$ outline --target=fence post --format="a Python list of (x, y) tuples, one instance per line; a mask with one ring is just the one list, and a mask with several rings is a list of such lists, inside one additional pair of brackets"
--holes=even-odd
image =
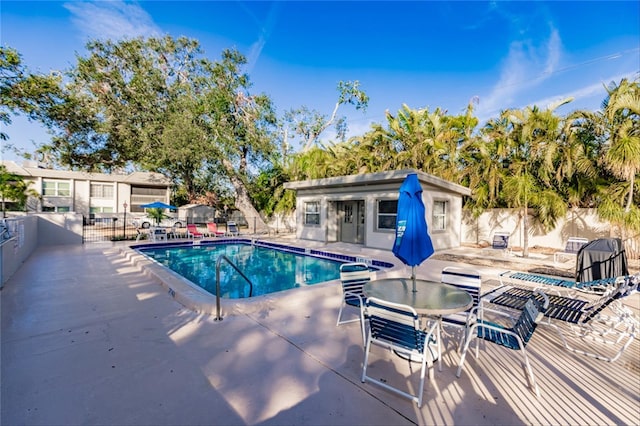
[(112, 234), (111, 241), (115, 241), (115, 237), (116, 221), (118, 220), (117, 217), (113, 217), (112, 228)]

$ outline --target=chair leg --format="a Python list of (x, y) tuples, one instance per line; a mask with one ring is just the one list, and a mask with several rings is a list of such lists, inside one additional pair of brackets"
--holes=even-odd
[(336, 325), (337, 326), (339, 326), (341, 323), (341, 317), (343, 309), (345, 306), (345, 304), (343, 300), (342, 302), (339, 311), (337, 320)]
[[(459, 365), (456, 375), (456, 377), (460, 377), (463, 366), (467, 352), (469, 348), (471, 342), (475, 337), (477, 341), (480, 340), (476, 338), (477, 334), (477, 325), (474, 324), (469, 330), (466, 338)], [(477, 351), (477, 345), (475, 350)], [(476, 356), (477, 358), (477, 352)]]
[(437, 338), (438, 360), (438, 371), (442, 373), (442, 352), (441, 348), (442, 334), (441, 322), (441, 318), (440, 318), (436, 321), (438, 321), (437, 330)]
[(430, 361), (427, 364), (426, 349), (422, 360), (420, 381), (418, 397), (417, 404), (419, 409), (422, 404), (424, 390), (425, 370), (429, 368), (430, 381), (432, 378), (432, 372), (433, 370), (432, 365), (432, 361)]
[(361, 318), (360, 320), (361, 330), (363, 341), (363, 347), (366, 341), (366, 334), (365, 319)]
[(367, 370), (369, 354), (371, 346), (371, 342), (370, 339), (366, 339), (365, 350), (365, 355), (363, 363), (363, 368), (362, 372), (361, 381), (363, 383), (365, 383), (366, 379), (366, 370)]
[(535, 393), (537, 397), (540, 397), (540, 392), (538, 387), (535, 381), (535, 379), (532, 368), (531, 367), (524, 347), (521, 347), (521, 352), (522, 350), (526, 370), (530, 381), (530, 384)]
[(463, 366), (468, 348), (469, 346), (469, 341), (467, 341), (463, 349), (458, 368), (456, 373), (456, 377), (460, 377)]

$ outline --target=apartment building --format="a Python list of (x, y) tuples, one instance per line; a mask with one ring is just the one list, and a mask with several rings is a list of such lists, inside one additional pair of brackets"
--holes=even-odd
[(30, 183), (29, 188), (38, 193), (40, 197), (30, 197), (27, 203), (27, 212), (73, 212), (88, 216), (117, 213), (143, 213), (144, 209), (139, 206), (143, 204), (159, 201), (169, 203), (170, 199), (171, 181), (162, 174), (145, 172), (119, 173), (107, 174), (60, 170), (46, 168), (34, 161), (25, 161), (21, 166), (13, 161), (2, 161), (8, 172), (21, 176)]

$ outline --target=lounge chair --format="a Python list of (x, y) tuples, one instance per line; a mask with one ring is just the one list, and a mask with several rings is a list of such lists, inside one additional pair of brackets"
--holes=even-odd
[(509, 243), (510, 233), (506, 232), (496, 232), (493, 236), (492, 243), (491, 247), (483, 249), (483, 254), (495, 254), (496, 251), (501, 252), (502, 256), (506, 256), (511, 255), (511, 249)]
[(204, 234), (198, 230), (198, 229), (195, 224), (187, 224), (187, 237), (190, 238), (204, 238)]
[[(423, 330), (420, 324), (419, 316), (413, 308), (407, 305), (397, 304), (374, 298), (368, 298), (361, 310), (361, 320), (364, 324), (364, 318), (368, 317), (370, 326), (366, 341), (365, 352), (361, 381), (364, 383), (368, 381), (407, 398), (417, 403), (419, 408), (422, 404), (425, 374), (427, 367), (429, 370), (429, 378), (433, 379), (433, 363), (439, 357), (437, 348), (436, 339), (439, 322), (433, 320), (427, 332)], [(396, 354), (421, 364), (420, 377), (420, 382), (417, 393), (413, 394), (390, 385), (391, 378), (380, 377), (381, 372), (376, 372), (376, 378), (367, 375), (367, 371), (370, 353), (373, 344), (391, 350), (384, 353), (391, 354)]]
[[(536, 396), (540, 397), (540, 392), (535, 380), (525, 349), (533, 334), (538, 324), (543, 319), (543, 313), (549, 305), (548, 297), (544, 293), (536, 292), (542, 302), (532, 295), (525, 302), (522, 311), (512, 327), (506, 327), (500, 324), (486, 321), (486, 314), (490, 313), (512, 319), (508, 313), (488, 309), (480, 305), (477, 309), (482, 311), (476, 323), (472, 324), (469, 330), (456, 375), (460, 377), (469, 345), (475, 337), (512, 350), (520, 350), (524, 358), (524, 362), (531, 386), (535, 392)], [(476, 359), (478, 356), (478, 345), (476, 345)]]
[[(363, 291), (363, 287), (371, 278), (371, 273), (367, 264), (359, 262), (353, 263), (345, 263), (340, 266), (340, 276), (343, 295), (337, 319), (336, 326), (343, 324), (362, 320), (359, 313), (365, 298)], [(348, 320), (342, 320), (343, 311), (349, 306), (358, 308), (357, 318)], [(365, 323), (361, 321), (361, 331), (363, 339), (363, 346), (366, 339), (365, 330)]]
[[(549, 307), (544, 314), (546, 319), (542, 325), (551, 327), (557, 332), (566, 350), (610, 362), (615, 362), (634, 339), (636, 331), (640, 325), (638, 320), (633, 313), (621, 304), (620, 300), (636, 292), (640, 281), (640, 274), (633, 276), (619, 277), (614, 286), (612, 286), (600, 297), (594, 300), (589, 300), (548, 294)], [(520, 308), (533, 293), (530, 289), (506, 286), (487, 296), (487, 301), (494, 304), (514, 309)], [(591, 351), (587, 351), (570, 346), (563, 331), (568, 332), (571, 336), (591, 342), (598, 342), (606, 344), (603, 348), (612, 345), (620, 346), (617, 352), (610, 356), (595, 351), (595, 346), (590, 344)], [(603, 310), (609, 307), (615, 315), (604, 315)]]
[[(441, 282), (455, 286), (469, 293), (472, 297), (473, 301), (473, 305), (466, 311), (442, 317), (442, 325), (446, 327), (450, 326), (466, 331), (468, 326), (476, 319), (470, 318), (471, 312), (479, 303), (480, 297), (481, 281), (481, 277), (477, 270), (457, 267), (446, 267), (442, 270), (441, 277)], [(465, 334), (463, 332), (459, 349), (463, 346), (465, 338)]]
[(606, 291), (612, 285), (616, 282), (617, 277), (599, 279), (591, 281), (581, 282), (538, 274), (516, 271), (506, 271), (499, 274), (499, 280), (502, 286), (511, 283), (524, 282), (537, 285), (551, 286), (558, 288), (563, 288), (567, 290), (575, 290), (587, 293), (591, 293), (600, 294)]
[(578, 237), (570, 237), (567, 241), (564, 251), (556, 252), (554, 254), (554, 263), (559, 263), (559, 259), (566, 258), (566, 257), (575, 259), (580, 249), (590, 241), (586, 238)]
[(229, 221), (228, 223), (227, 221), (227, 230), (226, 235), (231, 236), (239, 236), (240, 234), (237, 224), (233, 221)]
[(224, 236), (226, 232), (218, 230), (217, 225), (216, 223), (212, 222), (208, 222), (207, 225), (207, 233), (209, 236), (216, 237)]
[(181, 228), (175, 225), (173, 225), (170, 230), (167, 234), (167, 238), (170, 239), (184, 238), (184, 233), (181, 229)]

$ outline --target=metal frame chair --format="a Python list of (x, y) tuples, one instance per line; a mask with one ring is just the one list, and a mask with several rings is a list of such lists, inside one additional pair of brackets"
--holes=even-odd
[(227, 228), (226, 235), (231, 236), (239, 236), (240, 234), (238, 226), (236, 222), (234, 221), (228, 221), (226, 225), (227, 225)]
[[(622, 354), (635, 338), (636, 331), (640, 326), (640, 322), (630, 310), (622, 305), (621, 299), (634, 293), (640, 284), (640, 274), (629, 276), (619, 277), (614, 285), (609, 287), (606, 292), (596, 299), (592, 300), (587, 300), (557, 295), (547, 295), (549, 302), (549, 307), (545, 313), (546, 320), (540, 324), (553, 328), (560, 338), (564, 348), (572, 352), (609, 362), (615, 362)], [(506, 286), (488, 299), (489, 303), (517, 309), (532, 294), (533, 290)], [(609, 357), (602, 352), (593, 351), (594, 345), (589, 346), (592, 351), (588, 351), (576, 348), (570, 345), (567, 339), (568, 335), (581, 339), (605, 344), (605, 346), (619, 346), (618, 350)], [(606, 315), (602, 312), (608, 307), (614, 315)]]
[[(343, 295), (337, 319), (336, 326), (343, 324), (357, 321), (361, 321), (361, 331), (363, 339), (363, 346), (366, 339), (365, 328), (365, 322), (361, 319), (360, 310), (366, 297), (363, 292), (363, 286), (371, 280), (371, 273), (367, 264), (360, 262), (353, 262), (340, 265), (340, 278)], [(354, 319), (346, 320), (341, 319), (344, 310), (348, 305), (358, 309), (358, 317)]]
[[(524, 362), (530, 383), (535, 392), (536, 396), (540, 397), (540, 392), (535, 380), (534, 375), (527, 356), (525, 348), (532, 336), (538, 324), (542, 319), (545, 311), (549, 305), (549, 299), (544, 293), (538, 291), (534, 292), (542, 299), (542, 303), (533, 295), (527, 300), (519, 316), (513, 326), (509, 328), (503, 326), (492, 322), (486, 321), (483, 316), (475, 323), (471, 325), (462, 354), (456, 376), (460, 377), (467, 351), (472, 340), (475, 338), (483, 339), (484, 341), (494, 343), (503, 347), (514, 350), (520, 350), (523, 355)], [(484, 311), (482, 315), (487, 312), (491, 312), (512, 319), (508, 313), (500, 311), (495, 311), (485, 308), (481, 304), (477, 309)], [(478, 345), (476, 345), (476, 358), (479, 356)]]
[(466, 311), (442, 317), (442, 325), (455, 327), (459, 329), (463, 329), (465, 333), (462, 333), (461, 340), (459, 344), (458, 351), (462, 347), (466, 338), (466, 332), (471, 323), (475, 322), (475, 317), (470, 316), (472, 311), (480, 303), (481, 278), (480, 274), (474, 269), (449, 266), (442, 269), (441, 282), (452, 285), (469, 293), (472, 297), (473, 301), (473, 305)]
[[(369, 320), (369, 332), (367, 336), (361, 381), (364, 383), (368, 381), (407, 398), (417, 403), (420, 408), (422, 404), (425, 374), (428, 367), (429, 377), (433, 379), (433, 365), (438, 356), (436, 337), (439, 325), (439, 321), (433, 321), (427, 331), (422, 330), (417, 312), (410, 306), (390, 302), (375, 298), (367, 298), (361, 310), (361, 318), (363, 322), (366, 316)], [(398, 355), (413, 362), (421, 362), (420, 381), (417, 394), (413, 394), (389, 385), (385, 379), (368, 376), (367, 371), (370, 352), (373, 345), (389, 349)]]
[(199, 230), (195, 224), (188, 224), (186, 225), (187, 229), (187, 237), (195, 239), (196, 238), (204, 238), (204, 234)]
[(493, 234), (491, 247), (483, 249), (483, 253), (489, 253), (493, 254), (496, 251), (500, 251), (504, 257), (512, 255), (511, 247), (509, 246), (510, 232), (505, 232), (500, 231)]
[(207, 234), (211, 237), (220, 237), (225, 236), (225, 232), (219, 230), (216, 223), (214, 222), (207, 222), (206, 225), (207, 226), (207, 230), (206, 234)]
[(616, 282), (617, 277), (609, 278), (604, 278), (592, 281), (581, 282), (538, 274), (518, 271), (506, 271), (499, 274), (499, 280), (501, 285), (506, 285), (508, 280), (511, 282), (525, 282), (537, 285), (542, 285), (559, 288), (563, 288), (572, 291), (574, 290), (586, 293), (602, 294)]
[(560, 263), (558, 259), (565, 257), (573, 258), (575, 259), (581, 247), (589, 243), (589, 241), (587, 238), (579, 237), (571, 237), (567, 239), (567, 243), (563, 251), (559, 251), (554, 253), (554, 263)]

